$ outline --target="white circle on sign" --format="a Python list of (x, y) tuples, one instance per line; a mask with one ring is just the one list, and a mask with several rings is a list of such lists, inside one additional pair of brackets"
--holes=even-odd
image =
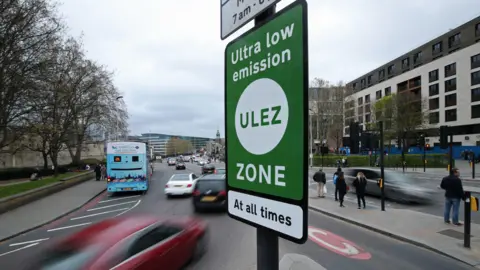
[(287, 98), (281, 86), (276, 82), (267, 78), (263, 78), (254, 81), (247, 86), (240, 98), (237, 105), (235, 115), (235, 123), (236, 133), (241, 144), (249, 153), (256, 155), (262, 155), (271, 151), (279, 144), (283, 137), (288, 123), (289, 110)]

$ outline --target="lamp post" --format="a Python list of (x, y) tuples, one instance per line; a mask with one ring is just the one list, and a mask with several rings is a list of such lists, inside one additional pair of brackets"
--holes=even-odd
[(313, 144), (313, 133), (312, 118), (312, 114), (315, 112), (311, 109), (309, 109), (309, 125), (310, 137), (310, 141), (309, 145), (310, 145), (309, 153), (310, 167), (313, 167), (313, 150), (312, 152)]
[[(116, 132), (115, 141), (118, 141), (119, 135), (119, 120), (117, 117), (116, 124)], [(120, 101), (118, 100), (123, 99), (123, 96), (118, 96), (117, 98), (116, 96), (116, 101)]]

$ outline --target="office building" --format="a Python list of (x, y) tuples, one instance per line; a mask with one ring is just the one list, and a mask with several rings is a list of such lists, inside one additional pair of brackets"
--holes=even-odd
[(426, 104), (423, 108), (428, 116), (425, 124), (421, 128), (427, 135), (427, 142), (433, 145), (439, 145), (438, 128), (442, 125), (451, 126), (454, 137), (454, 144), (466, 146), (480, 145), (480, 16), (452, 30), (374, 70), (346, 84), (353, 90), (353, 94), (344, 100), (344, 136), (348, 137), (350, 132), (349, 127), (351, 122), (359, 122), (361, 129), (365, 129), (365, 124), (372, 121), (371, 106), (375, 101), (393, 93), (411, 93), (420, 101)]
[(145, 133), (140, 136), (129, 136), (129, 139), (134, 140), (139, 140), (148, 143), (151, 148), (153, 148), (153, 154), (159, 156), (163, 156), (167, 155), (167, 145), (169, 140), (173, 139), (177, 139), (186, 140), (190, 141), (193, 147), (192, 151), (193, 150), (198, 150), (206, 147), (207, 143), (214, 139), (210, 138), (189, 136), (172, 135), (155, 133)]

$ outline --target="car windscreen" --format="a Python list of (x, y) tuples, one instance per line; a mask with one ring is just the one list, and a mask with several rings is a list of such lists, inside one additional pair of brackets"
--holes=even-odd
[(403, 185), (415, 185), (415, 181), (413, 179), (411, 175), (401, 173), (393, 172), (387, 172), (389, 173), (385, 173), (385, 182), (387, 183), (389, 182), (394, 184)]
[(170, 181), (186, 181), (190, 180), (190, 175), (188, 174), (176, 174), (171, 177)]
[(226, 174), (226, 169), (217, 169), (217, 173), (220, 174)]
[(36, 263), (35, 268), (41, 270), (62, 270), (66, 269), (73, 270), (79, 270), (84, 268), (96, 255), (100, 250), (99, 248), (89, 247), (79, 249), (72, 247), (63, 247), (49, 250), (42, 254), (41, 260)]
[(214, 169), (216, 168), (212, 165), (205, 165), (204, 168), (207, 169)]
[(226, 190), (226, 182), (223, 180), (213, 180), (201, 179), (203, 180), (199, 180), (196, 185), (196, 189), (200, 192), (205, 192), (209, 190), (216, 191)]

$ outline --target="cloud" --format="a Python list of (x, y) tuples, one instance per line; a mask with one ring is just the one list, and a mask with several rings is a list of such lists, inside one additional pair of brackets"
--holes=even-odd
[[(210, 137), (214, 137), (218, 127), (223, 134), (224, 124), (224, 98), (223, 65), (224, 49), (228, 41), (252, 27), (252, 22), (226, 41), (220, 41), (220, 1), (183, 0), (179, 1), (156, 0), (64, 0), (60, 8), (73, 36), (77, 36), (83, 32), (85, 45), (89, 57), (109, 66), (116, 71), (115, 82), (124, 95), (130, 114), (130, 128), (134, 134), (151, 131), (163, 133)], [(478, 0), (451, 1), (447, 0), (415, 0), (393, 1), (371, 0), (361, 1), (309, 0), (309, 32), (310, 78), (319, 77), (335, 82), (352, 80), (478, 15)], [(292, 0), (282, 0), (277, 9), (285, 7)]]

